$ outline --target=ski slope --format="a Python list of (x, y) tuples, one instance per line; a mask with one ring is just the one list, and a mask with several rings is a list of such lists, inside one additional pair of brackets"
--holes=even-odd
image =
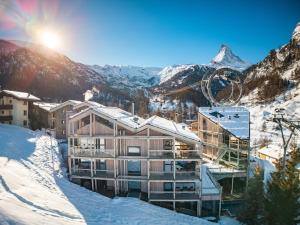
[[(117, 198), (111, 199), (83, 188), (70, 182), (64, 176), (64, 172), (60, 166), (60, 156), (57, 141), (53, 139), (41, 132), (35, 132), (27, 129), (9, 125), (4, 125), (0, 124), (0, 224), (28, 224), (32, 225), (49, 224), (92, 224), (124, 224), (133, 225), (142, 224), (157, 225), (155, 224), (206, 225), (215, 224), (202, 219), (181, 214), (132, 198)], [(220, 224), (233, 224), (232, 220), (228, 218), (224, 218)]]

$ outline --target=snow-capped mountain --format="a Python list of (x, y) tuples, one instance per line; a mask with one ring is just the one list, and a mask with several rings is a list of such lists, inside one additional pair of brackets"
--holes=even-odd
[(225, 45), (221, 45), (221, 47), (218, 53), (211, 61), (209, 65), (213, 67), (218, 69), (221, 68), (229, 68), (237, 70), (242, 71), (249, 67), (251, 64), (241, 59), (239, 56), (235, 55), (229, 47)]
[(123, 66), (107, 65), (101, 66), (97, 65), (93, 65), (91, 68), (106, 78), (107, 81), (114, 87), (120, 87), (120, 86), (124, 87), (133, 88), (141, 88), (150, 87), (158, 84), (160, 80), (159, 72), (163, 69), (162, 68), (156, 67), (150, 67), (128, 66)]
[(211, 61), (210, 63), (206, 65), (196, 64), (189, 64), (175, 65), (166, 67), (162, 70), (159, 72), (160, 78), (160, 84), (162, 84), (169, 80), (172, 80), (173, 77), (176, 77), (176, 75), (184, 73), (185, 71), (189, 71), (197, 66), (205, 68), (210, 67), (216, 69), (227, 68), (239, 71), (242, 71), (251, 66), (251, 64), (243, 60), (238, 56), (235, 55), (229, 47), (225, 45), (221, 45), (220, 51), (218, 53)]

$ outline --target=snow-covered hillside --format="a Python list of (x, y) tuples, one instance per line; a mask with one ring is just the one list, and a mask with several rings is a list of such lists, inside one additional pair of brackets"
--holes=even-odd
[[(119, 198), (111, 199), (90, 191), (68, 181), (60, 167), (60, 155), (57, 141), (53, 139), (41, 132), (35, 132), (27, 129), (9, 125), (0, 125), (0, 225), (17, 224), (28, 224), (32, 225), (49, 224), (118, 224), (125, 224), (129, 225), (140, 224), (147, 224), (151, 225), (160, 224), (172, 224), (189, 225), (193, 224), (202, 225), (213, 225), (214, 223), (208, 222), (202, 219), (181, 214), (132, 198)], [(233, 224), (232, 220), (226, 218), (219, 223), (222, 224)]]
[(160, 80), (159, 73), (162, 69), (158, 67), (150, 67), (128, 66), (123, 66), (105, 65), (103, 66), (95, 65), (90, 67), (97, 72), (105, 77), (109, 83), (113, 85), (114, 87), (123, 86), (131, 88), (150, 87), (158, 84)]
[(242, 60), (239, 56), (235, 55), (229, 47), (225, 45), (222, 45), (221, 48), (216, 56), (214, 57), (209, 65), (213, 67), (218, 69), (221, 68), (229, 68), (234, 69), (240, 71), (242, 71), (249, 67), (251, 64), (247, 62)]
[[(264, 104), (256, 104), (255, 101), (256, 96), (255, 93), (249, 95), (241, 99), (241, 103), (249, 109), (251, 117), (251, 140), (252, 146), (258, 145), (260, 141), (264, 140), (270, 140), (274, 144), (282, 146), (282, 140), (280, 132), (277, 128), (277, 124), (267, 120), (273, 117), (274, 112), (275, 114), (275, 109), (285, 109), (282, 111), (285, 115), (285, 117), (294, 120), (300, 120), (300, 86), (298, 86), (277, 97), (273, 102)], [(285, 135), (289, 134), (289, 130), (285, 130)], [(298, 141), (300, 144), (300, 139), (298, 138), (294, 141)]]

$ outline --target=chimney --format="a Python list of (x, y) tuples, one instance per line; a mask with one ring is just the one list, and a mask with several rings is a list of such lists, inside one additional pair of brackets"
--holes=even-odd
[(132, 102), (132, 108), (131, 106), (132, 114), (133, 116), (135, 114), (134, 103), (134, 102)]

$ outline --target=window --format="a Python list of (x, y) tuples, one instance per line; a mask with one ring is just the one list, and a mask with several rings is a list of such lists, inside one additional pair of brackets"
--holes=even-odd
[(27, 101), (23, 101), (23, 105), (27, 105)]
[(105, 150), (105, 139), (103, 139), (97, 138), (96, 141), (96, 149)]
[(9, 103), (12, 104), (12, 100), (10, 98)]
[(27, 120), (24, 120), (23, 122), (23, 126), (27, 126)]
[(1, 111), (1, 114), (4, 114), (4, 111)]
[(140, 147), (136, 146), (128, 146), (128, 155), (131, 156), (140, 156), (141, 154), (141, 152)]
[(172, 161), (164, 161), (164, 172), (169, 172), (173, 171), (173, 165)]
[(173, 183), (171, 182), (164, 182), (164, 191), (173, 191)]
[(27, 110), (24, 110), (23, 115), (26, 116), (27, 116)]

